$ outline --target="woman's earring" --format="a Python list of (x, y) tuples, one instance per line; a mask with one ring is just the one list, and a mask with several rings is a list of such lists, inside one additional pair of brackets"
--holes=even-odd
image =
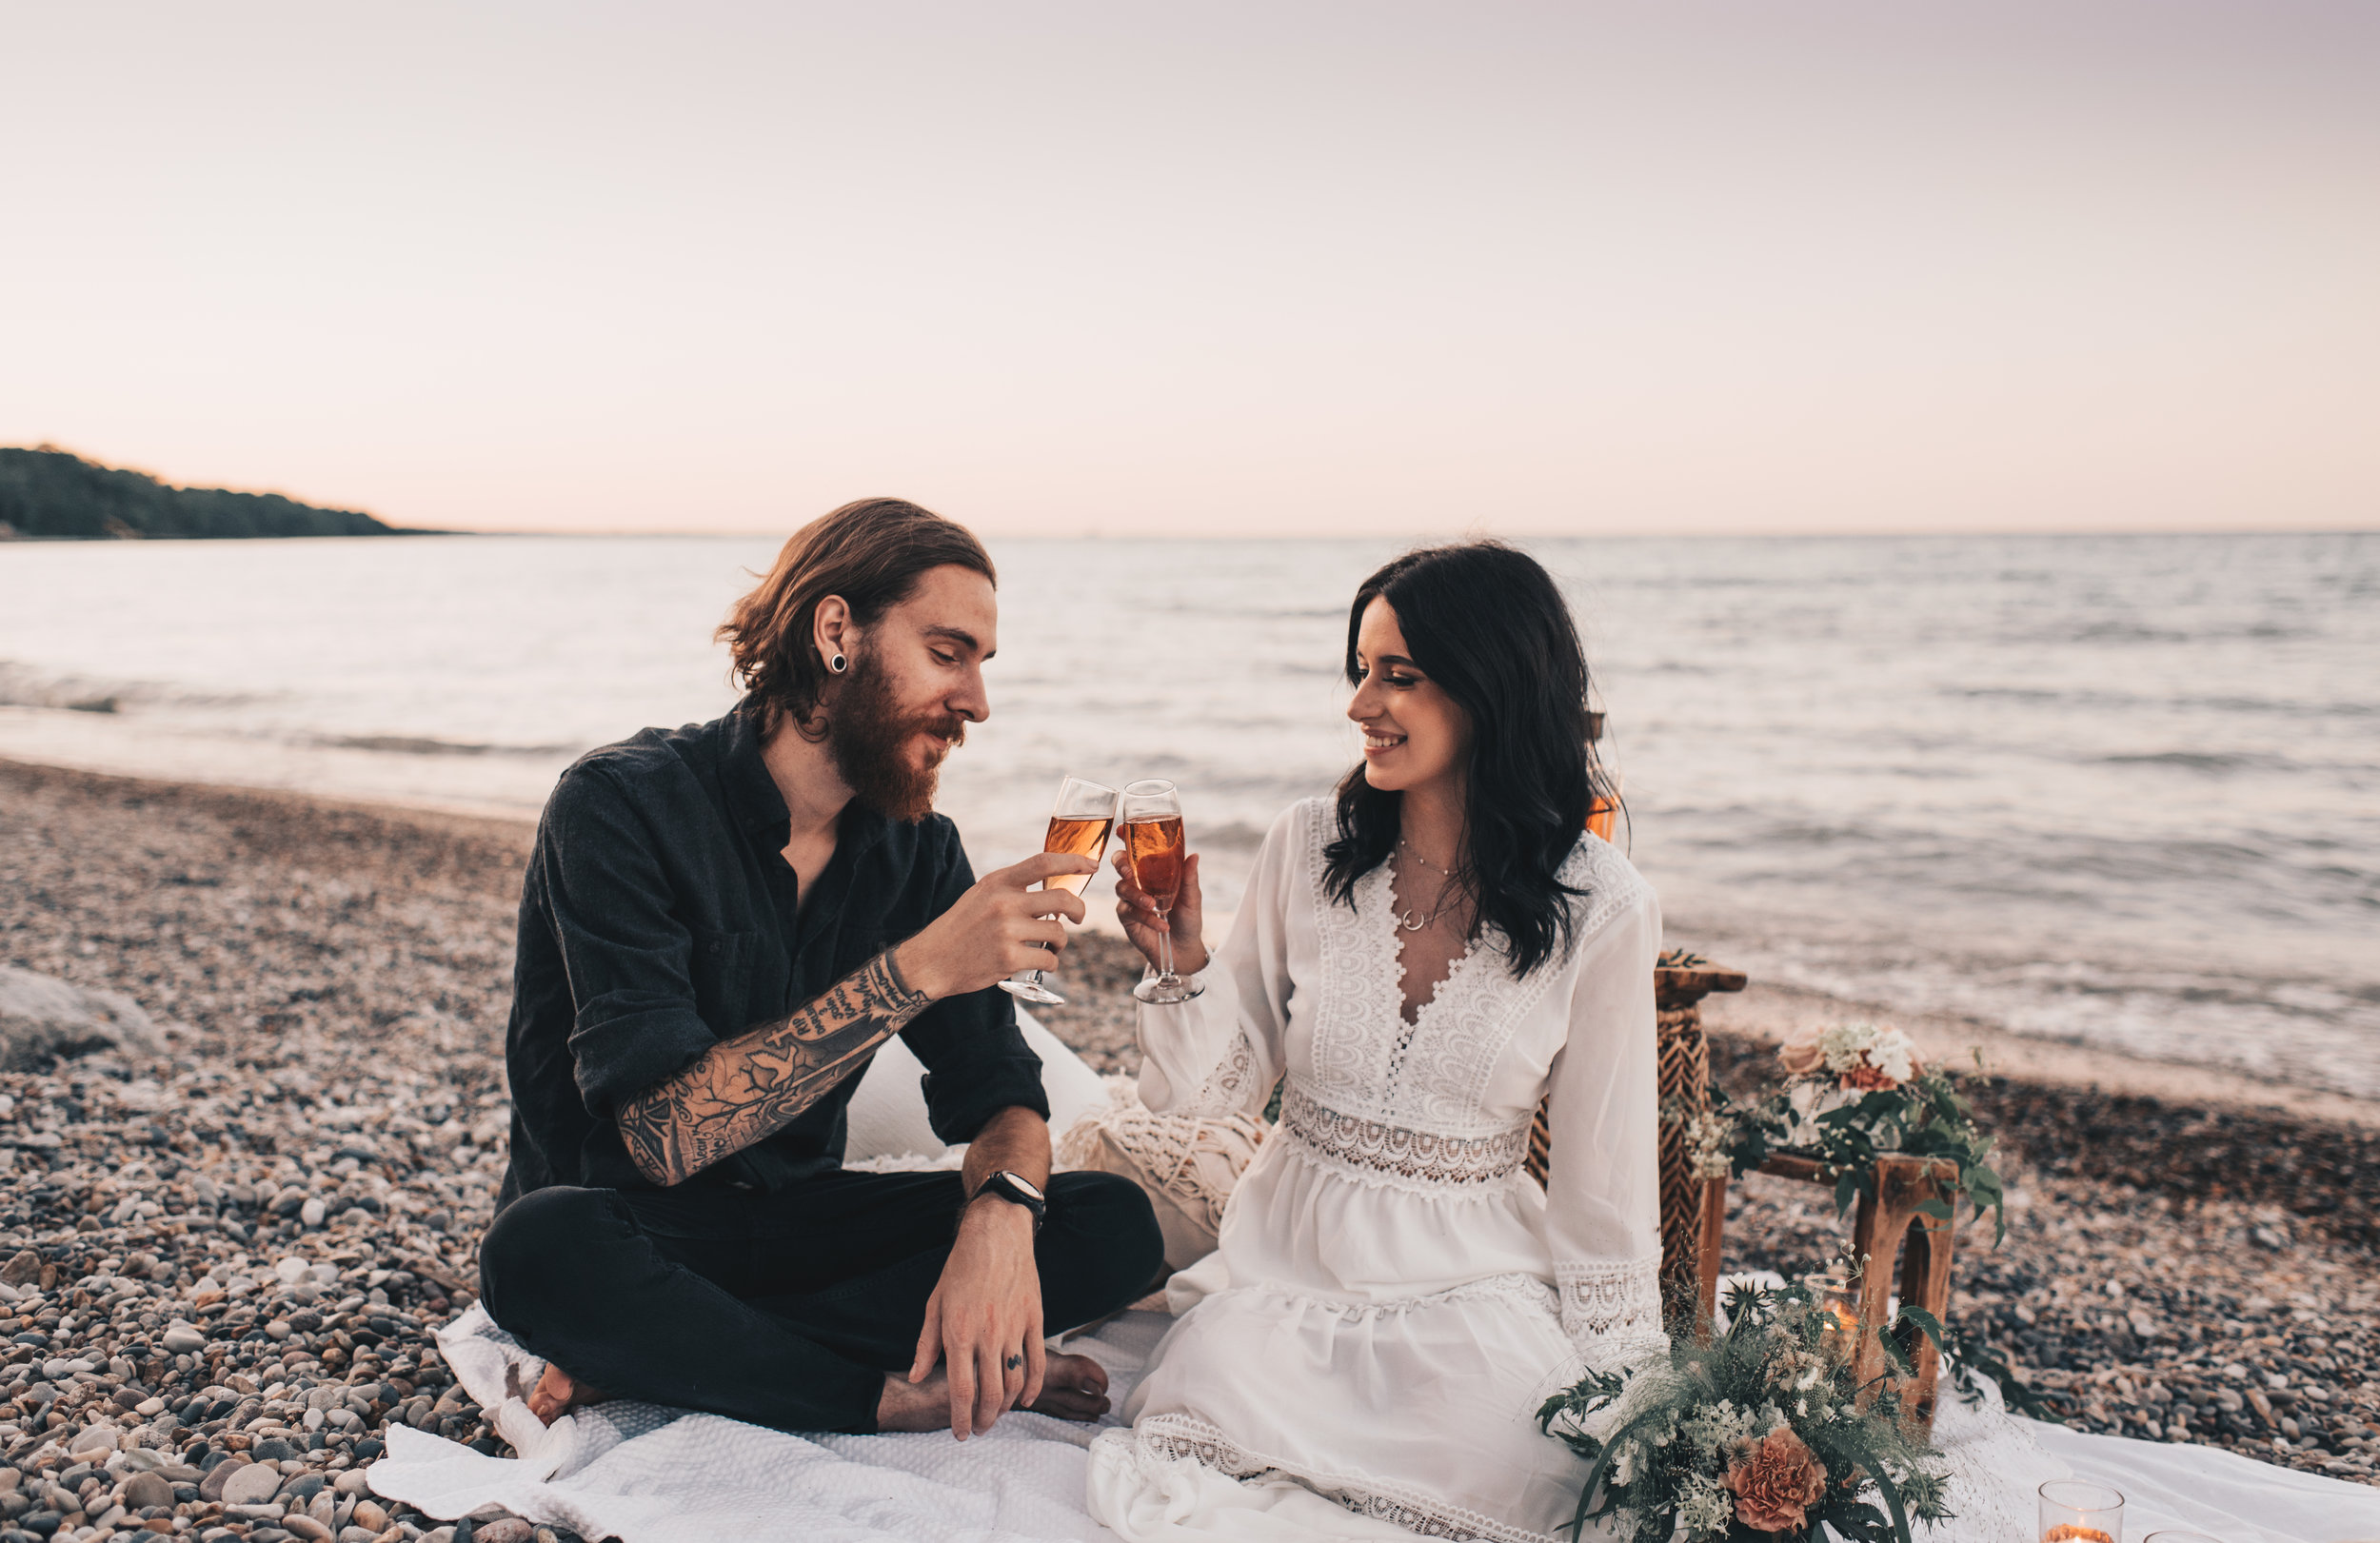
[(828, 662), (828, 667), (831, 673), (839, 675), (845, 672), (848, 663), (845, 656), (840, 652), (836, 652)]

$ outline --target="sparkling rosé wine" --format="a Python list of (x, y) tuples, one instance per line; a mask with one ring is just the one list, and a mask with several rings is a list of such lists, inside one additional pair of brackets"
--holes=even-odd
[(1160, 913), (1169, 912), (1178, 896), (1183, 875), (1184, 848), (1183, 821), (1178, 817), (1127, 821), (1123, 833), (1125, 848), (1136, 883), (1150, 896)]
[[(1097, 861), (1103, 853), (1113, 821), (1105, 817), (1086, 819), (1053, 817), (1050, 821), (1043, 851), (1081, 856)], [(1061, 889), (1079, 896), (1092, 876), (1086, 874), (1057, 875), (1045, 880), (1045, 887)]]

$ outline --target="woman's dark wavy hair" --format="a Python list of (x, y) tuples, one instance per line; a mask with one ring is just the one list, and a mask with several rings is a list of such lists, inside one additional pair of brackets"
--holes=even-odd
[[(1470, 721), (1473, 742), (1466, 781), (1466, 858), (1457, 875), (1476, 902), (1473, 936), (1491, 923), (1508, 939), (1513, 973), (1521, 977), (1572, 946), (1574, 922), (1569, 900), (1579, 892), (1557, 878), (1598, 799), (1617, 801), (1591, 742), (1588, 672), (1574, 619), (1552, 577), (1529, 556), (1497, 543), (1480, 542), (1421, 549), (1389, 562), (1359, 586), (1349, 616), (1345, 667), (1351, 684), (1359, 681), (1357, 641), (1365, 609), (1377, 598), (1393, 608), (1415, 665), (1452, 698)], [(1372, 788), (1360, 764), (1342, 780), (1337, 792), (1337, 838), (1325, 849), (1327, 894), (1353, 908), (1356, 882), (1389, 858), (1399, 834), (1401, 795)]]

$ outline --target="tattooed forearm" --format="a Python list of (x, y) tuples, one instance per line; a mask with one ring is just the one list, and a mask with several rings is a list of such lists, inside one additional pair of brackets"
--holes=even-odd
[(676, 1185), (713, 1162), (764, 1139), (793, 1120), (851, 1074), (865, 1056), (930, 1006), (930, 999), (905, 984), (888, 949), (783, 1022), (764, 1026), (712, 1048), (687, 1068), (620, 1107), (617, 1120), (630, 1157), (640, 1171), (658, 1185)]

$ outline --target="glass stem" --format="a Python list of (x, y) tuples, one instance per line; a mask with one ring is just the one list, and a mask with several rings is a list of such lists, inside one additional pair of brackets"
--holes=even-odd
[(1161, 911), (1160, 915), (1160, 982), (1169, 985), (1178, 981), (1174, 967), (1169, 911)]

